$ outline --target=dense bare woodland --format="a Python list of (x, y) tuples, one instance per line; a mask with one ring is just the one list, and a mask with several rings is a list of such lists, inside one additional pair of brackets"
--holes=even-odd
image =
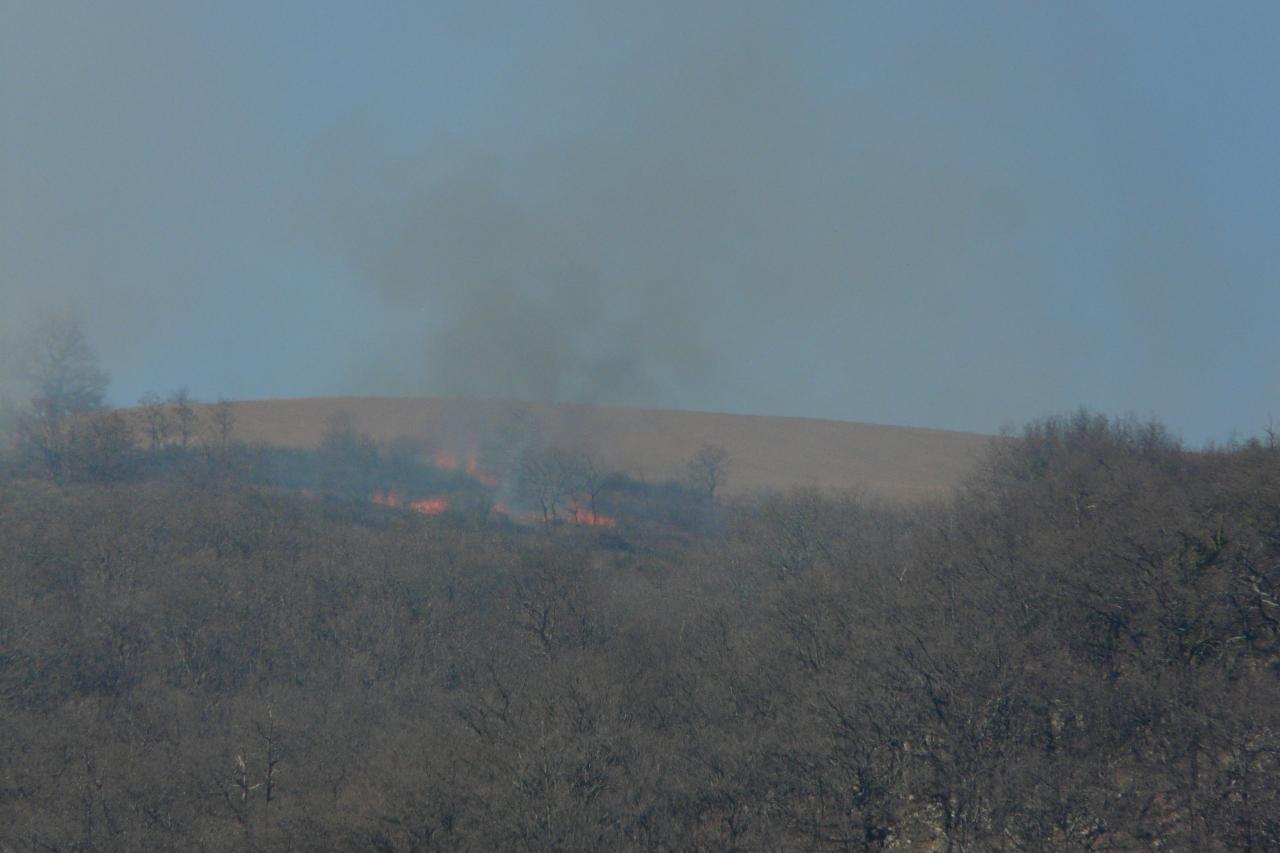
[(519, 523), (494, 512), (482, 489), (438, 515), (368, 501), (369, 489), (426, 482), (465, 492), (463, 480), (334, 427), (321, 450), (288, 454), (236, 444), (232, 410), (179, 434), (181, 402), (154, 409), (167, 431), (148, 440), (144, 420), (92, 413), (59, 434), (59, 451), (8, 455), (0, 501), (0, 849), (97, 850), (169, 849), (681, 849), (944, 850), (1277, 849), (1280, 839), (1280, 449), (1275, 437), (1202, 453), (1184, 450), (1157, 425), (1080, 414), (1043, 421), (993, 445), (982, 467), (950, 501), (903, 508), (805, 490), (722, 503), (705, 477), (714, 451), (695, 461), (701, 486), (603, 478), (594, 497), (616, 524)]
[(0, 853), (793, 851), (887, 853), (1280, 852), (1280, 109), (1280, 3), (676, 0), (632, 2), (0, 0)]

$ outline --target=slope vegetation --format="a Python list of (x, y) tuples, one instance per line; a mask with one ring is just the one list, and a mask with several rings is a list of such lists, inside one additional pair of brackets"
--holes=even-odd
[(608, 466), (655, 481), (679, 476), (685, 463), (704, 443), (723, 447), (730, 459), (724, 493), (731, 495), (797, 486), (857, 490), (898, 501), (942, 496), (969, 472), (990, 439), (979, 434), (823, 420), (567, 404), (521, 403), (443, 398), (347, 398), (244, 401), (235, 404), (237, 437), (296, 449), (317, 447), (335, 417), (349, 417), (353, 427), (384, 444), (405, 438), (424, 440), (440, 449), (462, 453), (467, 445), (495, 434), (516, 413), (524, 412), (553, 443), (590, 451)]

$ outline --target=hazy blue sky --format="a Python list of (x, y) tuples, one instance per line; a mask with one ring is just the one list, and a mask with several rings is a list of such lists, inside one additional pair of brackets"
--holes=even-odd
[(1255, 432), (1280, 413), (1280, 5), (1273, 3), (575, 3), (65, 2), (0, 0), (0, 331), (14, 334), (41, 312), (78, 307), (113, 378), (116, 403), (185, 384), (202, 399), (365, 393), (442, 393), (560, 399), (826, 417), (984, 431), (1079, 405), (1160, 417), (1189, 441)]

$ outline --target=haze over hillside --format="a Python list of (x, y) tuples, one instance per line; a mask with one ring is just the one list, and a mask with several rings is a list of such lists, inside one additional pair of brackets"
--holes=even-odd
[(0, 338), (20, 335), (46, 313), (75, 308), (114, 379), (110, 402), (129, 406), (145, 392), (186, 386), (201, 400), (350, 395), (471, 396), (816, 417), (986, 432), (1075, 406), (1156, 416), (1191, 444), (1255, 432), (1279, 414), (1280, 208), (1275, 203), (1280, 121), (1271, 109), (1280, 4), (963, 3), (613, 3), (121, 3), (7, 3), (0, 33), (0, 259)]
[(589, 451), (607, 465), (650, 480), (679, 477), (685, 462), (704, 444), (719, 445), (730, 457), (725, 493), (740, 495), (757, 489), (814, 486), (826, 489), (852, 489), (891, 499), (915, 499), (941, 495), (963, 477), (990, 439), (978, 434), (825, 420), (569, 404), (525, 403), (449, 398), (335, 398), (248, 401), (235, 404), (237, 435), (244, 440), (297, 448), (315, 448), (336, 416), (350, 416), (352, 426), (383, 444), (402, 438), (424, 439), (436, 450), (465, 453), (468, 445), (494, 433), (516, 410), (529, 413), (552, 443)]
[(1280, 111), (1269, 110), (1280, 47), (1280, 4), (747, 1), (174, 2), (0, 1), (0, 850), (661, 851), (1280, 851)]

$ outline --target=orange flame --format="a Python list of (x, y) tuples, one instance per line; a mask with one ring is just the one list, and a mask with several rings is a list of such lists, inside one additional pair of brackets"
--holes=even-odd
[(370, 496), (370, 500), (378, 505), (394, 508), (404, 508), (427, 515), (437, 515), (449, 509), (449, 501), (442, 497), (429, 498), (411, 502), (407, 502), (394, 492), (387, 492), (375, 491)]
[(444, 498), (437, 497), (416, 501), (408, 504), (408, 508), (414, 511), (425, 514), (432, 515), (443, 513), (449, 508), (449, 501)]
[(572, 519), (573, 523), (581, 526), (612, 528), (616, 526), (617, 522), (614, 518), (593, 512), (589, 510), (583, 510), (575, 508), (572, 512)]
[[(618, 524), (616, 518), (593, 512), (587, 509), (574, 507), (569, 509), (567, 516), (563, 519), (558, 517), (553, 521), (557, 524), (565, 522), (584, 527), (613, 528)], [(539, 525), (543, 523), (541, 516), (534, 512), (522, 512), (517, 514), (504, 504), (498, 502), (492, 506), (492, 512), (522, 524)]]
[(460, 470), (484, 485), (497, 486), (498, 482), (497, 478), (480, 471), (478, 459), (478, 449), (475, 443), (472, 443), (466, 452), (461, 466), (457, 454), (450, 450), (437, 451), (432, 458), (437, 468), (454, 471)]

